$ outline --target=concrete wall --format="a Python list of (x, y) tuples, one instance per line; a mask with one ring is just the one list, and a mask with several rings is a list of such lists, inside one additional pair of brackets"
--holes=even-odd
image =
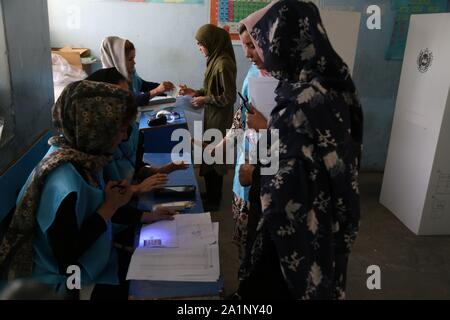
[[(102, 41), (106, 36), (115, 35), (131, 40), (137, 48), (136, 69), (143, 79), (151, 81), (158, 81), (169, 80), (177, 84), (185, 83), (199, 89), (202, 85), (206, 62), (197, 49), (196, 42), (194, 37), (198, 28), (208, 22), (208, 5), (202, 5), (135, 3), (122, 1), (68, 0), (48, 0), (50, 24), (51, 46), (58, 47), (68, 44), (74, 47), (86, 47), (91, 49), (93, 55), (100, 58), (100, 46)], [(244, 56), (240, 46), (235, 46), (235, 51), (239, 73), (237, 84), (241, 84), (250, 64)]]
[(51, 117), (50, 112), (53, 101), (53, 89), (50, 50), (50, 40), (48, 22), (48, 9), (46, 0), (1, 0), (2, 17), (0, 21), (0, 47), (1, 51), (0, 74), (0, 102), (2, 115), (7, 119), (6, 127), (8, 135), (0, 148), (0, 172), (24, 153), (40, 134), (51, 127)]
[[(146, 79), (157, 81), (167, 79), (177, 82), (186, 82), (197, 87), (201, 85), (204, 67), (204, 59), (198, 54), (195, 44), (194, 35), (197, 28), (208, 21), (208, 6), (142, 3), (129, 3), (123, 1), (67, 0), (49, 0), (51, 42), (53, 46), (62, 46), (66, 44), (91, 48), (94, 54), (99, 56), (99, 47), (103, 38), (108, 35), (118, 35), (131, 39), (137, 45), (137, 70)], [(363, 168), (370, 170), (384, 170), (402, 63), (401, 61), (390, 61), (385, 59), (385, 53), (390, 42), (395, 15), (391, 8), (391, 0), (318, 0), (321, 9), (346, 10), (358, 11), (362, 13), (359, 40), (354, 70), (354, 79), (358, 89), (365, 113), (365, 149), (363, 159)], [(373, 4), (382, 8), (382, 30), (369, 30), (366, 26), (367, 17), (366, 7)], [(240, 87), (248, 65), (240, 47), (235, 47), (238, 64), (238, 84)], [(69, 18), (74, 16), (74, 10), (79, 12), (80, 22), (78, 28), (73, 28), (73, 21)]]

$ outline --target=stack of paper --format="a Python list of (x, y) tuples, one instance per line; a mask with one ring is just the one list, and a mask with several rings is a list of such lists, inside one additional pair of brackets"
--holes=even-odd
[(212, 223), (210, 213), (201, 214), (186, 214), (176, 215), (174, 221), (161, 221), (142, 228), (140, 236), (139, 246), (135, 251), (131, 260), (126, 280), (182, 281), (203, 282), (213, 282), (218, 280), (220, 275), (218, 237), (219, 223)]

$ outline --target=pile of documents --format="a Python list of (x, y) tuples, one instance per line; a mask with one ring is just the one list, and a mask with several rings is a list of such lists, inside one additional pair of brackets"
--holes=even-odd
[(214, 282), (218, 280), (220, 275), (218, 238), (219, 223), (212, 223), (210, 213), (200, 214), (178, 214), (173, 221), (160, 221), (142, 228), (140, 235), (139, 245), (132, 256), (126, 280), (182, 281), (203, 282)]

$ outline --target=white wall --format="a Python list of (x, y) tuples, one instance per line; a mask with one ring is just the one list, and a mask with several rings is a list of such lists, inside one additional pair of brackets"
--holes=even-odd
[[(120, 0), (48, 0), (51, 43), (52, 47), (68, 45), (90, 48), (95, 56), (100, 57), (99, 48), (104, 37), (111, 35), (117, 35), (131, 40), (137, 48), (137, 55), (136, 60), (138, 73), (146, 80), (153, 81), (171, 80), (175, 83), (186, 83), (196, 88), (201, 87), (205, 68), (205, 60), (197, 50), (196, 41), (194, 37), (197, 29), (208, 21), (209, 0), (205, 0), (205, 5), (136, 3), (127, 2)], [(238, 71), (238, 89), (240, 87), (250, 64), (246, 59), (240, 46), (235, 46)], [(77, 10), (79, 13), (80, 21), (78, 30), (73, 28), (75, 20)]]

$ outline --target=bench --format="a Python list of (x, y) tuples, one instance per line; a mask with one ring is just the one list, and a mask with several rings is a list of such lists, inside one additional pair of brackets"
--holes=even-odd
[(15, 209), (17, 197), (28, 177), (34, 168), (49, 150), (48, 139), (53, 135), (51, 132), (47, 131), (39, 138), (35, 144), (31, 146), (29, 150), (0, 176), (0, 240), (2, 239), (11, 219), (13, 213)]

